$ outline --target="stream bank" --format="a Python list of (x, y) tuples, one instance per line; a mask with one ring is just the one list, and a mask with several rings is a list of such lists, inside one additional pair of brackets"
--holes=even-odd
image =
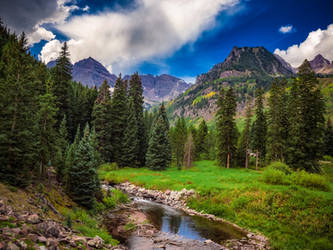
[[(116, 188), (130, 195), (134, 201), (125, 208), (123, 207), (119, 213), (115, 212), (110, 213), (114, 216), (112, 225), (116, 225), (115, 219), (119, 214), (123, 214), (123, 224), (120, 228), (120, 235), (123, 235), (123, 243), (126, 243), (129, 249), (222, 249), (269, 249), (268, 239), (261, 235), (252, 233), (230, 222), (224, 220), (213, 215), (195, 211), (186, 206), (186, 199), (195, 195), (195, 190), (189, 190), (174, 191), (166, 190), (165, 192), (154, 190), (150, 190), (136, 186), (130, 183), (126, 182), (111, 187), (105, 184), (101, 185), (105, 189)], [(150, 204), (155, 208), (162, 205), (167, 207), (162, 209), (172, 210), (183, 213), (181, 216), (183, 222), (179, 222), (186, 228), (186, 233), (182, 234), (181, 230), (176, 231), (170, 230), (165, 230), (154, 221), (154, 215), (156, 218), (156, 212), (153, 208), (153, 216), (143, 207), (137, 204), (143, 201)], [(199, 223), (195, 222), (186, 226), (187, 220), (193, 221), (196, 217), (205, 221), (198, 224), (203, 225), (209, 233), (204, 234), (198, 230), (198, 226), (190, 226)], [(125, 223), (132, 223), (135, 222), (136, 228), (130, 232), (123, 234), (121, 228), (125, 228)], [(221, 238), (224, 232), (214, 229), (210, 229), (214, 224), (229, 229), (224, 231), (228, 236)], [(132, 214), (141, 217), (146, 217), (139, 224), (133, 219), (126, 221), (126, 218), (132, 218)], [(193, 231), (192, 228), (201, 235), (197, 236), (193, 233), (189, 234), (188, 231)], [(168, 219), (165, 215), (161, 220), (164, 222)], [(117, 238), (115, 234), (113, 233), (114, 229), (110, 228), (112, 235)], [(173, 216), (172, 220), (179, 220)], [(150, 223), (141, 223), (143, 221)]]

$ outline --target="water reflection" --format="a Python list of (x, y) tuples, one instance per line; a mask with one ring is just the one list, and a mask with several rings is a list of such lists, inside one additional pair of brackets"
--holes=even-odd
[(197, 216), (189, 216), (183, 213), (168, 206), (163, 205), (153, 202), (142, 200), (136, 202), (139, 209), (141, 209), (148, 217), (158, 230), (165, 232), (177, 234), (182, 236), (186, 238), (204, 241), (205, 239), (210, 239), (218, 243), (224, 240), (229, 239), (239, 239), (245, 236), (245, 234), (230, 225), (209, 220), (205, 218)]

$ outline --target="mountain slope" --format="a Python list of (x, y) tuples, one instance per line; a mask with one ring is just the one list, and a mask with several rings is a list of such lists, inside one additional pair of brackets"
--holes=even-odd
[(189, 117), (192, 119), (202, 117), (206, 119), (210, 119), (215, 115), (217, 95), (222, 86), (233, 86), (235, 91), (238, 104), (238, 112), (244, 109), (246, 97), (250, 96), (254, 97), (254, 91), (257, 86), (262, 86), (266, 89), (268, 89), (273, 78), (279, 76), (291, 76), (294, 74), (291, 68), (286, 63), (284, 64), (275, 56), (263, 47), (244, 47), (242, 48), (234, 47), (224, 62), (217, 64), (208, 72), (198, 76), (195, 84), (184, 93), (168, 104), (168, 112), (172, 117), (179, 116)]
[(332, 63), (321, 55), (322, 54), (318, 54), (313, 60), (309, 61), (310, 64), (312, 68), (316, 73), (321, 74), (333, 74), (333, 61)]
[[(145, 102), (149, 105), (147, 106), (163, 101), (167, 101), (177, 96), (185, 91), (190, 85), (183, 80), (173, 76), (165, 74), (154, 76), (149, 74), (147, 75), (140, 75), (144, 91)], [(81, 83), (90, 87), (95, 86), (99, 87), (104, 80), (106, 79), (111, 86), (113, 87), (117, 78), (117, 76), (109, 72), (103, 65), (93, 58), (89, 57), (89, 58), (76, 62), (73, 66), (72, 76), (74, 81), (81, 82)], [(52, 61), (47, 64), (47, 68), (51, 68), (55, 66), (55, 61)], [(131, 76), (127, 75), (122, 79), (129, 80)]]
[(108, 70), (100, 63), (94, 59), (90, 57), (89, 58), (81, 60), (74, 64), (73, 68), (72, 75), (74, 81), (80, 82), (90, 87), (96, 86), (100, 86), (103, 81), (106, 80), (113, 86), (117, 78), (117, 76), (113, 74), (110, 74)]

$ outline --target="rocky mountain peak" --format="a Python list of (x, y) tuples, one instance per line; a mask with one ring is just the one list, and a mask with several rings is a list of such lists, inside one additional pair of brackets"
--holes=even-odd
[(318, 54), (314, 59), (309, 62), (313, 70), (317, 72), (318, 71), (325, 67), (329, 66), (330, 65), (330, 61), (325, 58), (320, 54)]

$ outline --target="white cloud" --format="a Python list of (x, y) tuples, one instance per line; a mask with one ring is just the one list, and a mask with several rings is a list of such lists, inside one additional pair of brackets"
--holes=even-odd
[(330, 24), (326, 30), (316, 29), (318, 30), (310, 32), (306, 40), (298, 45), (296, 44), (291, 46), (286, 50), (281, 50), (277, 48), (274, 53), (280, 56), (288, 62), (294, 67), (298, 67), (305, 59), (312, 60), (316, 55), (321, 54), (329, 60), (333, 60), (333, 24)]
[(292, 32), (294, 30), (292, 25), (285, 25), (287, 26), (282, 26), (279, 28), (279, 32), (284, 34)]
[[(122, 70), (130, 67), (142, 61), (170, 54), (185, 44), (195, 41), (202, 33), (203, 31), (214, 27), (216, 17), (220, 11), (229, 10), (238, 4), (240, 0), (210, 0), (208, 5), (207, 0), (158, 0), (137, 0), (137, 8), (130, 10), (106, 11), (93, 15), (86, 14), (74, 17), (62, 24), (56, 25), (56, 28), (70, 38), (68, 42), (70, 54), (73, 62), (91, 56), (100, 61), (105, 65), (112, 66), (113, 70)], [(45, 51), (40, 57), (47, 63), (50, 57)], [(54, 53), (50, 49), (48, 53)]]
[(179, 77), (179, 78), (184, 80), (185, 82), (194, 84), (196, 81), (196, 77), (194, 76), (182, 76), (184, 77)]
[(55, 60), (58, 56), (62, 46), (61, 42), (55, 39), (49, 42), (43, 47), (39, 56), (39, 59), (43, 61), (44, 63), (48, 63), (50, 61)]
[(35, 43), (37, 43), (43, 40), (49, 41), (55, 38), (55, 35), (50, 31), (49, 31), (42, 27), (36, 27), (36, 28), (33, 32), (28, 35), (28, 44), (31, 45)]
[(37, 24), (34, 26), (33, 31), (28, 34), (27, 33), (28, 43), (30, 45), (32, 45), (41, 41), (41, 40), (45, 40), (49, 41), (55, 38), (55, 35), (50, 31), (49, 31), (42, 27), (42, 25), (47, 23), (52, 24), (60, 25), (64, 24), (65, 20), (69, 17), (72, 11), (79, 9), (79, 7), (74, 4), (75, 2), (71, 0), (57, 0), (57, 7), (55, 11), (49, 17), (39, 20)]
[(90, 8), (87, 4), (83, 9), (82, 7), (82, 11), (88, 12), (90, 9)]

